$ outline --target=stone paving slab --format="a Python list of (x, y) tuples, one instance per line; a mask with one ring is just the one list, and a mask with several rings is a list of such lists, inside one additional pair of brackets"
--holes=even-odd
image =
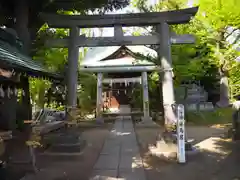
[(110, 148), (117, 146), (120, 146), (121, 144), (121, 139), (120, 138), (116, 138), (114, 139), (106, 139), (104, 145), (104, 146), (108, 146)]
[(139, 148), (137, 147), (124, 147), (126, 148), (121, 148), (121, 152), (120, 150), (121, 156), (124, 156), (126, 154), (134, 154), (132, 155), (140, 153), (139, 152)]
[(119, 155), (100, 155), (94, 167), (94, 170), (116, 170), (118, 169), (119, 159)]
[(116, 170), (94, 170), (92, 173), (91, 178), (90, 176), (90, 180), (117, 180), (118, 171)]
[(105, 148), (104, 146), (100, 154), (103, 155), (112, 155), (119, 156), (120, 150), (120, 146), (116, 146), (112, 148), (109, 148), (109, 146), (105, 146)]
[(64, 172), (60, 173), (59, 172), (58, 170), (52, 170), (54, 169), (49, 170), (49, 169), (47, 170), (43, 170), (39, 171), (37, 175), (35, 174), (30, 174), (20, 179), (21, 180), (49, 180), (60, 179), (64, 176), (65, 176)]
[(135, 168), (138, 168), (143, 167), (142, 158), (141, 160), (140, 154), (136, 154), (132, 155), (133, 154), (126, 154), (120, 158), (119, 170), (120, 169), (127, 169), (131, 170)]
[(137, 140), (136, 136), (135, 136), (131, 134), (129, 135), (124, 136), (121, 138), (124, 144), (128, 144), (130, 142), (134, 142), (134, 144), (137, 144), (136, 140), (137, 142)]
[(144, 177), (146, 177), (145, 173), (144, 168), (138, 168), (140, 169), (126, 170), (119, 170), (119, 180), (121, 179), (128, 180), (143, 180), (147, 179)]
[(123, 130), (123, 128), (122, 124), (118, 124), (120, 125), (114, 125), (113, 130)]
[(93, 173), (90, 180), (145, 180), (146, 178), (141, 157), (139, 152), (139, 148), (137, 142), (137, 140), (132, 121), (128, 118), (120, 118), (116, 120), (113, 128), (105, 142), (99, 157), (94, 167)]
[(121, 145), (121, 146), (123, 149), (128, 148), (139, 148), (137, 143), (133, 141), (131, 142), (132, 141), (128, 141)]
[(125, 129), (129, 128), (133, 128), (134, 127), (133, 124), (127, 123), (123, 123), (123, 128)]

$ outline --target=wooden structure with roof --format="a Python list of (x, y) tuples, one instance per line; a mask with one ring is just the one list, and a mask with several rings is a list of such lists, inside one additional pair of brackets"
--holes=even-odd
[[(173, 106), (175, 103), (172, 72), (171, 47), (171, 44), (194, 43), (194, 38), (189, 35), (172, 35), (170, 31), (170, 25), (181, 24), (187, 23), (194, 17), (198, 10), (198, 6), (192, 8), (162, 12), (141, 13), (123, 14), (99, 15), (68, 15), (46, 14), (41, 15), (43, 18), (51, 28), (69, 28), (70, 30), (69, 37), (62, 39), (56, 39), (50, 40), (45, 44), (51, 47), (68, 47), (69, 56), (68, 57), (68, 64), (69, 64), (67, 80), (67, 103), (70, 112), (76, 108), (77, 98), (77, 72), (79, 69), (78, 61), (79, 53), (79, 47), (119, 46), (127, 45), (131, 45), (135, 46), (140, 45), (158, 45), (159, 47), (157, 51), (158, 58), (161, 65), (161, 70), (153, 66), (145, 66), (139, 69), (140, 66), (131, 67), (127, 66), (122, 67), (118, 66), (107, 67), (103, 65), (103, 60), (99, 65), (103, 66), (100, 68), (89, 66), (85, 68), (80, 68), (83, 72), (84, 70), (98, 73), (98, 103), (102, 103), (99, 99), (101, 94), (102, 74), (104, 72), (112, 73), (115, 72), (125, 72), (135, 71), (142, 72), (143, 86), (148, 87), (146, 86), (147, 80), (147, 71), (158, 70), (162, 72), (162, 79), (164, 80), (162, 84), (163, 98), (165, 122), (176, 123), (176, 118)], [(93, 28), (96, 27), (114, 27), (114, 37), (86, 37), (80, 34), (79, 28)], [(157, 31), (155, 34), (146, 36), (125, 36), (122, 29), (124, 27), (129, 27), (132, 26), (156, 26)], [(98, 107), (98, 118), (101, 118), (101, 113)], [(147, 116), (145, 122), (149, 122)]]
[[(30, 98), (30, 92), (28, 92), (28, 88), (26, 88), (28, 81), (23, 81), (23, 77), (47, 78), (51, 80), (57, 80), (61, 81), (63, 77), (59, 74), (55, 73), (48, 70), (41, 64), (27, 56), (22, 52), (22, 46), (17, 36), (12, 33), (13, 30), (5, 29), (0, 28), (0, 120), (0, 130), (15, 130), (17, 121), (22, 120), (28, 120), (25, 118), (29, 117), (26, 109), (30, 105), (26, 103)], [(21, 104), (17, 103), (17, 98), (19, 94), (20, 89), (22, 98)]]
[[(81, 71), (86, 71), (97, 72), (101, 69), (106, 68), (106, 72), (102, 74), (98, 74), (98, 85), (99, 83), (97, 94), (97, 112), (102, 110), (104, 108), (111, 110), (118, 110), (119, 105), (126, 105), (130, 104), (132, 88), (138, 83), (142, 84), (143, 78), (147, 78), (147, 71), (158, 70), (154, 63), (140, 57), (139, 54), (147, 56), (151, 56), (153, 58), (157, 58), (157, 52), (152, 49), (145, 46), (111, 46), (109, 47), (96, 47), (90, 48), (80, 67)], [(143, 96), (144, 94), (143, 103), (143, 111), (145, 117), (149, 116), (148, 90), (148, 86), (147, 81), (143, 87)], [(102, 98), (102, 93), (103, 95), (103, 101)], [(101, 108), (101, 110), (98, 109)]]

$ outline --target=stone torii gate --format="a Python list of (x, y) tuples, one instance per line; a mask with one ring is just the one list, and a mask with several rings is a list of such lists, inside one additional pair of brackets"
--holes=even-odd
[[(67, 106), (72, 109), (76, 108), (77, 100), (77, 84), (79, 52), (79, 47), (113, 46), (126, 45), (159, 45), (158, 54), (161, 65), (162, 77), (163, 81), (162, 86), (165, 121), (166, 122), (176, 123), (176, 118), (172, 106), (175, 103), (172, 73), (171, 44), (195, 43), (192, 35), (177, 35), (171, 36), (170, 33), (169, 25), (188, 23), (191, 19), (198, 12), (198, 7), (172, 11), (143, 13), (124, 14), (102, 15), (71, 15), (41, 14), (41, 17), (48, 23), (49, 27), (56, 28), (69, 28), (70, 32), (69, 37), (62, 39), (57, 39), (47, 40), (49, 41), (45, 44), (50, 47), (68, 47), (68, 60), (67, 83)], [(147, 36), (124, 36), (123, 33), (122, 27), (129, 27), (132, 26), (157, 26), (157, 32), (155, 35)], [(114, 27), (114, 37), (86, 37), (80, 34), (79, 28), (94, 28), (97, 27)]]

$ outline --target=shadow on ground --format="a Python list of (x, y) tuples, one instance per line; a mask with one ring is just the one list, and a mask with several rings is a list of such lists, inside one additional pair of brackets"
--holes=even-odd
[[(111, 126), (97, 127), (85, 127), (78, 130), (82, 132), (82, 138), (86, 140), (87, 143), (82, 151), (82, 154), (75, 156), (43, 156), (38, 153), (37, 156), (37, 166), (40, 170), (38, 173), (34, 174), (30, 163), (15, 163), (9, 166), (8, 176), (7, 180), (19, 180), (25, 175), (24, 180), (81, 180), (87, 180), (91, 173), (91, 170), (94, 164), (103, 145), (104, 141), (107, 136), (109, 132)], [(15, 151), (18, 151), (18, 156), (25, 161), (29, 160), (28, 156), (28, 152), (26, 148), (21, 149), (19, 145), (15, 145)]]
[(174, 161), (168, 161), (158, 157), (154, 156), (149, 153), (148, 147), (156, 143), (156, 136), (162, 131), (158, 128), (136, 128), (136, 131), (139, 143), (141, 147), (141, 154), (143, 157), (145, 167), (145, 171), (149, 180), (159, 180), (161, 176), (161, 180), (170, 180), (174, 179), (187, 180), (201, 180), (205, 179), (210, 180), (235, 180), (240, 179), (240, 173), (239, 169), (240, 163), (240, 142), (233, 142), (229, 139), (225, 139), (224, 137), (226, 130), (222, 128), (204, 127), (199, 127), (191, 126), (186, 128), (187, 130), (187, 137), (195, 139), (194, 145), (201, 151), (194, 155), (187, 156), (187, 164), (179, 164)]

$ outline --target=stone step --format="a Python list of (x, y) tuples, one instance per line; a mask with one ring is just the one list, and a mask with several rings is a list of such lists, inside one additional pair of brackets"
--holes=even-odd
[(61, 153), (71, 155), (69, 154), (79, 153), (81, 152), (86, 143), (85, 142), (81, 137), (81, 133), (75, 130), (68, 129), (66, 130), (61, 132), (57, 132), (46, 135), (43, 139), (43, 144), (45, 144), (47, 148), (44, 152), (44, 154), (48, 153), (52, 154), (57, 153), (55, 154)]
[(65, 153), (76, 153), (81, 151), (83, 146), (83, 143), (77, 143), (75, 144), (55, 144), (51, 146), (51, 147), (47, 149), (48, 152)]
[(45, 136), (43, 139), (43, 141), (49, 144), (73, 144), (77, 143), (81, 140), (80, 133), (67, 134), (61, 133), (53, 133), (55, 134), (50, 134)]

